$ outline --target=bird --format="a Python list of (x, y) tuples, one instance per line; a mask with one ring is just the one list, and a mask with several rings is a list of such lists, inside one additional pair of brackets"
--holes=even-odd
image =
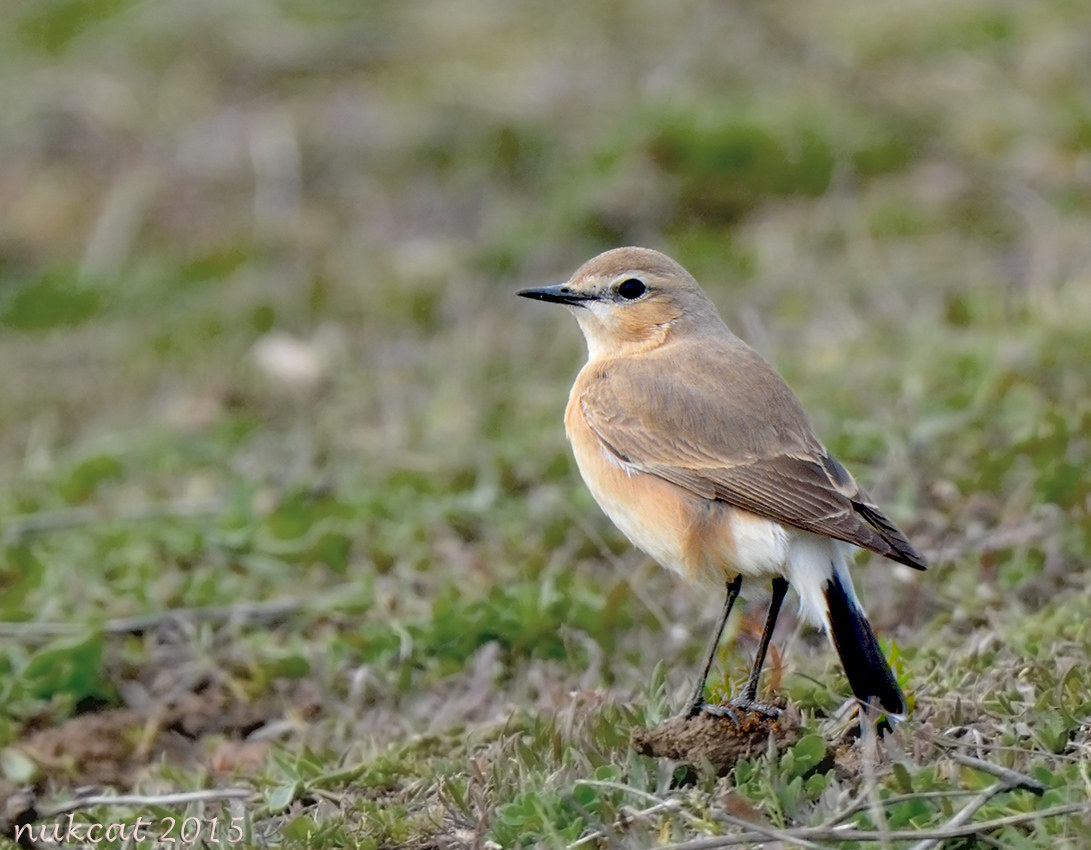
[[(858, 547), (916, 569), (926, 569), (925, 559), (820, 441), (793, 391), (761, 355), (730, 331), (695, 279), (673, 259), (648, 248), (626, 247), (606, 251), (583, 264), (566, 283), (519, 290), (520, 297), (564, 305), (575, 315), (587, 343), (588, 358), (574, 382), (565, 412), (565, 428), (580, 474), (600, 508), (637, 548), (699, 588), (722, 588), (726, 598), (683, 715), (693, 718), (703, 712), (737, 717), (736, 709), (776, 716), (780, 710), (757, 699), (759, 678), (774, 627), (789, 587), (796, 591), (802, 618), (826, 632), (839, 656), (853, 694), (871, 716), (899, 720), (909, 716), (906, 698), (854, 591), (848, 564)], [(743, 693), (721, 706), (708, 705), (703, 694), (719, 643), (744, 579), (769, 582), (772, 600)]]

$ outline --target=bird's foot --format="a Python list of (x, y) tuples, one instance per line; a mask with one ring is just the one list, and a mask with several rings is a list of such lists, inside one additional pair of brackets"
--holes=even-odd
[(783, 710), (778, 707), (770, 704), (760, 702), (745, 696), (740, 696), (732, 699), (729, 704), (732, 708), (742, 712), (756, 713), (768, 718), (775, 719), (781, 716)]
[(716, 705), (705, 703), (700, 708), (698, 713), (703, 713), (713, 717), (728, 718), (738, 727), (741, 722), (741, 717), (735, 706), (730, 703)]
[(740, 724), (742, 715), (748, 713), (755, 713), (770, 719), (778, 719), (782, 714), (782, 709), (775, 706), (741, 696), (722, 704), (711, 704), (703, 701), (690, 703), (681, 715), (686, 719), (692, 719), (701, 714), (706, 714), (710, 716), (731, 719), (736, 725)]

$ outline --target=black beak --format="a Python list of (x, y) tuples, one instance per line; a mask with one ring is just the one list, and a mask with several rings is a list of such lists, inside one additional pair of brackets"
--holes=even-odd
[(524, 289), (517, 292), (518, 296), (542, 301), (559, 303), (569, 305), (580, 305), (584, 302), (594, 300), (594, 296), (574, 292), (567, 284)]

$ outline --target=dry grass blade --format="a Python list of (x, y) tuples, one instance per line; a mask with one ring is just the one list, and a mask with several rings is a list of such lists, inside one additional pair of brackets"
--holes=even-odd
[[(822, 828), (804, 828), (784, 830), (780, 840), (841, 841), (876, 842), (886, 841), (943, 840), (966, 837), (988, 832), (1007, 826), (1015, 826), (1039, 820), (1065, 816), (1081, 812), (1091, 814), (1091, 803), (1076, 803), (1056, 806), (1036, 812), (1025, 813), (980, 822), (933, 829), (876, 831), (847, 828), (840, 829)], [(752, 831), (735, 835), (687, 841), (663, 846), (660, 850), (717, 850), (721, 848), (757, 843), (768, 839), (763, 832)]]
[[(286, 599), (262, 603), (245, 602), (229, 605), (173, 609), (150, 615), (114, 619), (104, 622), (96, 631), (111, 635), (136, 635), (148, 632), (170, 623), (213, 624), (250, 622), (255, 623), (273, 624), (298, 611), (313, 604), (313, 600)], [(88, 629), (71, 624), (30, 622), (15, 624), (0, 624), (0, 636), (23, 639), (42, 638), (85, 633)]]
[(783, 844), (806, 848), (806, 850), (823, 850), (823, 846), (806, 838), (794, 835), (790, 831), (755, 823), (749, 820), (724, 813), (717, 814), (717, 819), (751, 831), (760, 833), (770, 840), (774, 840)]
[(206, 624), (247, 623), (273, 625), (302, 610), (329, 611), (336, 608), (347, 599), (352, 599), (359, 589), (355, 587), (344, 586), (332, 588), (320, 594), (311, 594), (305, 598), (293, 597), (263, 602), (241, 602), (233, 604), (171, 609), (153, 614), (107, 620), (98, 627), (82, 627), (69, 623), (48, 622), (0, 623), (0, 638), (11, 638), (29, 640), (85, 633), (90, 630), (109, 635), (139, 635), (173, 623)]
[[(647, 819), (659, 814), (681, 812), (681, 802), (673, 800), (668, 800), (644, 809), (626, 812), (624, 817), (617, 820), (612, 826), (612, 831), (618, 831), (638, 821)], [(611, 833), (605, 829), (599, 829), (584, 836), (568, 845), (566, 850), (574, 850), (607, 839)]]
[(91, 506), (82, 506), (52, 511), (44, 511), (13, 516), (5, 520), (0, 542), (4, 545), (13, 545), (28, 536), (102, 523), (129, 523), (146, 522), (170, 518), (198, 518), (212, 516), (223, 510), (225, 504), (220, 498), (198, 501), (181, 501), (156, 504), (148, 504), (114, 510)]
[(860, 723), (864, 753), (862, 762), (866, 797), (873, 822), (877, 825), (877, 835), (883, 850), (892, 850), (891, 842), (887, 837), (889, 830), (884, 806), (880, 795), (876, 767), (879, 757), (878, 738), (872, 714), (877, 712), (874, 706), (860, 706)]
[(1028, 776), (1013, 770), (978, 758), (955, 752), (951, 752), (947, 755), (955, 762), (973, 769), (988, 773), (1000, 779), (1005, 787), (1011, 789), (1023, 789), (1040, 796), (1048, 790), (1047, 786)]
[[(976, 796), (976, 792), (969, 790), (950, 790), (900, 794), (888, 796), (883, 799), (884, 805), (890, 806), (911, 801), (950, 799)], [(867, 801), (858, 801), (847, 808), (838, 812), (823, 824), (824, 828), (833, 829), (847, 821), (857, 814), (867, 809), (871, 803)]]
[(120, 806), (135, 807), (188, 805), (194, 803), (234, 799), (245, 800), (253, 798), (255, 793), (252, 789), (240, 788), (224, 788), (156, 795), (141, 795), (137, 794), (119, 795), (98, 794), (75, 798), (52, 806), (39, 812), (39, 819), (51, 818), (74, 811), (100, 806)]
[[(999, 782), (984, 790), (970, 801), (951, 818), (945, 825), (948, 828), (958, 827), (968, 822), (976, 812), (988, 802), (994, 796), (1010, 788), (1005, 782)], [(912, 846), (909, 850), (932, 850), (938, 846), (943, 839), (928, 838), (923, 840)]]

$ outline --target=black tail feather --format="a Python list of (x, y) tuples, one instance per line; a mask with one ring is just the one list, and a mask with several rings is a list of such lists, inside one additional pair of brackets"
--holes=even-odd
[(885, 657), (875, 635), (863, 613), (841, 582), (835, 571), (828, 581), (825, 590), (830, 619), (830, 632), (853, 692), (862, 703), (869, 704), (876, 697), (880, 706), (887, 714), (905, 716), (908, 710), (905, 698)]

